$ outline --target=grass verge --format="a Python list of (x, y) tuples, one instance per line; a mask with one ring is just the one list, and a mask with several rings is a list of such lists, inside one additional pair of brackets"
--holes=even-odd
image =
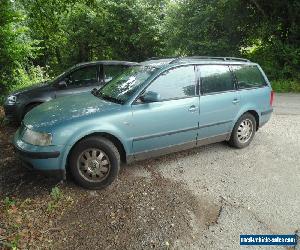
[(277, 81), (272, 81), (272, 87), (275, 92), (281, 92), (279, 93), (289, 92), (300, 93), (300, 81), (294, 80), (275, 80)]

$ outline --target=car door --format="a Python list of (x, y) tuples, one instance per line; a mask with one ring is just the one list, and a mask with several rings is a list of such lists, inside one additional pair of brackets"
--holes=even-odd
[(159, 101), (150, 103), (144, 103), (139, 99), (132, 105), (133, 115), (133, 122), (134, 126), (132, 130), (133, 144), (133, 154), (135, 154), (137, 159), (158, 155), (167, 150), (174, 150), (176, 146), (180, 149), (192, 147), (196, 145), (196, 139), (198, 127), (199, 115), (199, 97), (196, 93), (196, 82), (195, 66), (191, 65), (173, 68), (159, 75), (147, 88), (144, 93), (150, 92), (159, 94)]
[(233, 75), (230, 69), (227, 65), (200, 65), (199, 68), (201, 78), (200, 85), (201, 94), (200, 99), (200, 109), (199, 132), (198, 137), (199, 141), (210, 138), (218, 138), (222, 140), (227, 137), (233, 126), (233, 122), (240, 108), (240, 98), (236, 88)]
[(56, 97), (66, 96), (66, 95), (82, 93), (86, 92), (90, 92), (93, 88), (99, 87), (99, 66), (97, 65), (91, 65), (89, 66), (85, 66), (80, 68), (73, 71), (64, 78), (64, 80), (67, 84), (67, 86), (63, 87), (59, 87), (56, 91)]

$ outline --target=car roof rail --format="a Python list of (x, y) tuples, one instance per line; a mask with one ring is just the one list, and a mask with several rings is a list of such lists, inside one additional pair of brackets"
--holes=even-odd
[(173, 57), (171, 56), (167, 57), (151, 57), (146, 59), (145, 61), (156, 60), (171, 59), (177, 59), (180, 57), (176, 56), (178, 57), (174, 56)]
[(175, 63), (181, 60), (188, 59), (205, 60), (214, 60), (231, 61), (237, 61), (246, 62), (250, 62), (250, 60), (244, 58), (232, 57), (220, 57), (204, 56), (189, 56), (187, 57), (175, 58), (174, 60), (170, 62), (170, 64)]

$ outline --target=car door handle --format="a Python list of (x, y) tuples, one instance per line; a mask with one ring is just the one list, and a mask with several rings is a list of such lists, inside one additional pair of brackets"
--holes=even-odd
[(198, 108), (194, 105), (193, 105), (187, 110), (190, 112), (194, 112), (198, 110)]
[(241, 100), (235, 99), (231, 102), (234, 104), (238, 104), (240, 101)]

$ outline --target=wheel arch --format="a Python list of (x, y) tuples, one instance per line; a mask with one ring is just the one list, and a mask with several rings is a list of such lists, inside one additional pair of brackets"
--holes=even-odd
[(259, 128), (260, 116), (259, 114), (261, 114), (257, 111), (258, 110), (252, 107), (248, 107), (248, 108), (241, 110), (237, 115), (233, 123), (230, 133), (231, 133), (236, 123), (240, 117), (246, 113), (249, 113), (254, 116), (256, 123), (256, 132)]
[(254, 117), (256, 121), (256, 132), (259, 128), (259, 126), (260, 118), (258, 112), (255, 110), (249, 110), (245, 112), (242, 114), (248, 113), (252, 114)]
[(37, 106), (45, 102), (46, 101), (38, 100), (35, 100), (31, 101), (23, 105), (21, 112), (19, 113), (21, 121), (23, 119), (26, 114), (25, 113), (27, 109), (31, 106), (35, 105)]
[(121, 159), (122, 160), (120, 161), (125, 163), (127, 159), (126, 155), (126, 151), (124, 146), (120, 139), (116, 136), (110, 133), (106, 132), (92, 132), (92, 133), (85, 135), (78, 139), (70, 148), (67, 153), (65, 167), (68, 172), (69, 158), (74, 147), (81, 141), (87, 138), (95, 136), (102, 137), (103, 137), (111, 141), (117, 148), (120, 154)]

